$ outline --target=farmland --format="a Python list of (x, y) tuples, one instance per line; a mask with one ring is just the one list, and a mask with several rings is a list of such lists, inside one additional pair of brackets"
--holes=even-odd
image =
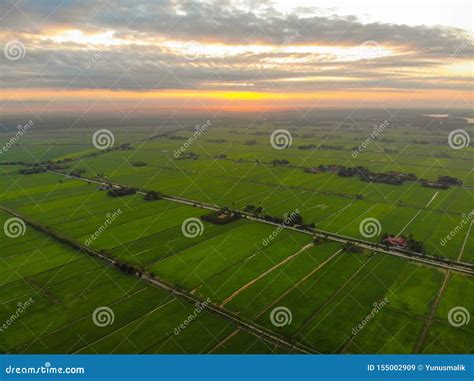
[[(423, 256), (474, 265), (474, 231), (471, 213), (474, 206), (473, 148), (452, 149), (447, 140), (448, 131), (461, 127), (474, 136), (473, 126), (456, 117), (444, 123), (410, 112), (397, 117), (385, 116), (390, 122), (375, 140), (358, 150), (376, 125), (383, 122), (379, 115), (342, 119), (335, 116), (296, 123), (283, 120), (258, 120), (253, 121), (209, 119), (209, 127), (194, 140), (196, 125), (203, 125), (208, 119), (132, 126), (109, 126), (115, 143), (105, 151), (91, 144), (95, 126), (81, 125), (73, 129), (38, 127), (0, 156), (0, 227), (15, 217), (23, 221), (22, 235), (0, 234), (0, 322), (6, 322), (1, 332), (0, 351), (7, 353), (301, 353), (474, 353), (474, 331), (472, 323), (456, 327), (448, 318), (454, 308), (462, 307), (473, 315), (474, 276), (368, 248), (352, 250), (339, 241), (314, 236), (317, 230), (380, 245), (383, 235), (410, 237), (423, 245)], [(417, 178), (397, 184), (364, 180), (363, 176), (341, 176), (340, 168), (366, 168), (372, 173), (412, 174)], [(291, 145), (279, 150), (270, 144), (272, 132), (283, 128), (291, 137)], [(462, 179), (462, 184), (441, 188), (422, 185), (437, 182), (440, 176)], [(96, 324), (93, 313), (101, 307), (114, 319), (106, 325)], [(301, 217), (300, 229), (289, 229), (285, 221), (295, 214)], [(367, 234), (362, 227), (367, 219), (377, 222), (375, 234)], [(133, 188), (133, 193), (113, 198), (110, 191)], [(143, 193), (158, 191), (158, 199), (147, 202)], [(38, 173), (24, 174), (25, 168), (42, 168)], [(6, 142), (13, 132), (2, 132), (0, 138)], [(231, 215), (236, 217), (226, 224), (218, 220)], [(208, 217), (217, 208), (217, 222)], [(17, 309), (29, 299), (28, 308)]]

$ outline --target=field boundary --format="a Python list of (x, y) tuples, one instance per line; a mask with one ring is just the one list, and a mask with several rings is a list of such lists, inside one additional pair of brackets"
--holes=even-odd
[[(418, 262), (427, 265), (445, 269), (473, 276), (474, 274), (474, 264), (459, 261), (446, 258), (427, 255), (422, 254), (402, 249), (388, 247), (384, 245), (318, 229), (289, 226), (265, 220), (250, 213), (239, 211), (235, 211), (241, 214), (243, 218), (254, 221), (288, 229), (312, 236), (316, 238), (328, 239), (342, 244), (351, 243), (361, 248), (399, 257)], [(163, 195), (163, 199), (168, 201), (177, 202), (190, 206), (215, 211), (222, 210), (221, 206), (188, 199), (176, 196)], [(53, 173), (69, 178), (104, 185), (108, 185), (119, 188), (128, 186), (116, 183), (97, 180), (84, 177), (79, 177), (67, 174), (54, 170), (47, 171)], [(138, 194), (146, 195), (145, 190), (136, 190)]]
[(267, 275), (285, 264), (289, 262), (297, 256), (308, 249), (314, 246), (312, 242), (299, 249), (296, 253), (292, 254), (284, 259), (263, 272), (256, 277), (246, 283), (236, 290), (222, 302), (220, 306), (223, 307), (232, 300), (239, 294), (246, 289), (250, 287), (261, 279)]
[[(138, 270), (132, 268), (135, 272), (129, 274), (141, 279), (147, 283), (171, 293), (175, 298), (180, 298), (211, 313), (231, 322), (240, 328), (261, 339), (296, 353), (315, 354), (319, 354), (319, 352), (312, 348), (298, 343), (294, 343), (289, 339), (242, 317), (236, 314), (211, 303), (204, 303), (204, 300), (183, 289), (181, 289), (163, 280), (145, 273), (138, 272)], [(20, 218), (28, 225), (79, 251), (103, 261), (114, 266), (118, 269), (126, 265), (114, 258), (110, 257), (105, 250), (100, 252), (85, 246), (69, 237), (53, 230), (45, 227), (39, 223), (28, 218), (9, 208), (0, 205), (0, 209), (8, 213), (13, 216)]]
[[(435, 314), (438, 308), (440, 302), (448, 283), (451, 273), (449, 269), (446, 274), (442, 284), (434, 301), (431, 309), (430, 313), (426, 319), (424, 324), (415, 344), (413, 351), (415, 354), (419, 353), (422, 347), (426, 340), (429, 331), (435, 318)], [(458, 261), (461, 259), (472, 227), (474, 223), (474, 221), (471, 221), (458, 257)]]

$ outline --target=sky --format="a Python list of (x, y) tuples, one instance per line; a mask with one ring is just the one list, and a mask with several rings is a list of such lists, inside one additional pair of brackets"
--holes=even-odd
[(105, 111), (123, 114), (148, 110), (258, 111), (315, 108), (348, 108), (381, 107), (392, 108), (473, 109), (473, 4), (466, 0), (427, 1), (415, 0), (381, 1), (239, 0), (204, 1), (64, 0), (0, 0), (0, 109), (1, 113), (93, 112)]

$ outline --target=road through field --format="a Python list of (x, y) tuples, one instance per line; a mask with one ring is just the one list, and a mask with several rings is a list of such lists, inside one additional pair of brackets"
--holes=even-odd
[[(302, 278), (296, 282), (293, 286), (288, 289), (276, 299), (274, 300), (256, 315), (251, 320), (256, 320), (265, 313), (273, 306), (285, 297), (309, 278), (317, 272), (339, 254), (343, 251), (340, 249), (333, 254), (323, 262), (321, 263), (312, 270)], [(241, 330), (236, 329), (219, 343), (216, 347), (212, 349), (209, 353), (211, 353), (219, 347), (223, 345), (224, 343), (237, 334)]]
[(313, 243), (309, 243), (303, 247), (295, 253), (289, 256), (269, 269), (262, 273), (257, 277), (253, 279), (241, 287), (224, 300), (220, 306), (222, 307), (233, 299), (239, 294), (246, 289), (251, 286), (259, 280), (278, 268), (289, 262), (294, 258), (306, 250), (314, 245)]
[[(187, 291), (156, 277), (135, 270), (129, 274), (143, 280), (147, 283), (164, 290), (170, 293), (176, 298), (182, 299), (193, 305), (198, 306), (210, 313), (220, 317), (234, 324), (241, 329), (261, 339), (295, 353), (319, 353), (313, 348), (298, 343), (294, 343), (286, 337), (261, 326), (234, 313), (211, 303), (206, 303), (200, 298)], [(78, 251), (99, 259), (108, 264), (121, 269), (125, 264), (112, 256), (104, 250), (98, 251), (86, 246), (70, 237), (55, 231), (41, 224), (26, 217), (11, 209), (1, 206), (0, 209), (13, 216), (21, 219), (26, 224), (37, 230), (46, 234), (60, 242), (69, 246)]]
[[(470, 263), (458, 262), (418, 253), (388, 247), (368, 241), (366, 241), (330, 232), (317, 229), (308, 230), (303, 228), (279, 224), (251, 214), (239, 211), (246, 219), (275, 226), (280, 227), (316, 237), (330, 240), (344, 244), (351, 243), (364, 249), (370, 250), (399, 257), (415, 261), (427, 265), (438, 267), (471, 275), (474, 275), (474, 265)], [(177, 202), (187, 205), (214, 211), (221, 210), (220, 206), (187, 199), (181, 197), (165, 195), (161, 198), (168, 201)], [(77, 176), (73, 176), (54, 170), (48, 170), (48, 171), (65, 177), (87, 182), (103, 185), (110, 185), (116, 188), (128, 187), (117, 183), (101, 181)], [(135, 193), (146, 195), (145, 191), (139, 190)], [(420, 210), (412, 220), (422, 211)], [(434, 199), (432, 198), (428, 204)]]

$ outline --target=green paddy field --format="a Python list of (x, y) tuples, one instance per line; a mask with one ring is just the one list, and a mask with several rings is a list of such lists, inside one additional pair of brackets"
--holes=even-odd
[[(100, 151), (90, 142), (97, 127), (85, 126), (69, 129), (43, 127), (30, 132), (0, 157), (0, 227), (6, 225), (13, 212), (27, 220), (21, 235), (13, 238), (0, 230), (0, 353), (293, 353), (291, 349), (250, 332), (222, 316), (196, 306), (183, 299), (149, 283), (135, 273), (127, 273), (58, 239), (56, 233), (80, 245), (87, 244), (91, 249), (209, 302), (294, 344), (299, 343), (318, 353), (474, 353), (474, 277), (369, 250), (351, 254), (338, 242), (316, 241), (309, 235), (282, 228), (268, 244), (264, 242), (277, 227), (242, 218), (224, 225), (201, 221), (200, 234), (192, 238), (183, 234), (183, 223), (190, 218), (199, 219), (210, 211), (169, 200), (145, 201), (141, 193), (112, 198), (93, 181), (104, 181), (243, 211), (248, 205), (260, 206), (266, 214), (283, 218), (298, 209), (305, 223), (313, 223), (318, 229), (379, 243), (382, 233), (411, 235), (423, 244), (427, 254), (474, 264), (474, 228), (468, 214), (474, 209), (474, 149), (453, 150), (447, 143), (447, 130), (424, 118), (399, 118), (357, 156), (352, 151), (364, 141), (377, 121), (361, 118), (354, 121), (320, 120), (317, 124), (262, 121), (252, 123), (214, 118), (210, 127), (189, 145), (186, 151), (196, 155), (177, 159), (174, 152), (193, 136), (195, 125), (207, 122), (203, 120), (158, 125), (110, 127), (115, 139), (112, 149)], [(392, 185), (339, 176), (336, 172), (308, 173), (303, 169), (321, 166), (363, 166), (373, 172), (413, 173), (419, 178), (434, 181), (441, 175), (462, 179), (463, 185), (443, 189), (427, 188), (416, 182)], [(292, 135), (291, 147), (274, 149), (268, 139), (276, 128), (285, 129)], [(376, 218), (382, 228), (375, 237), (363, 238), (359, 227), (366, 218)], [(60, 164), (59, 173), (20, 174), (21, 170), (34, 164)], [(92, 318), (96, 309), (106, 307), (113, 313), (113, 323), (97, 326)], [(459, 327), (451, 323), (452, 310), (461, 306), (471, 319)], [(273, 310), (285, 309), (285, 325), (275, 324)], [(473, 126), (459, 120), (454, 122), (474, 136)], [(0, 143), (9, 141), (13, 132), (1, 132)], [(276, 166), (271, 162), (285, 159), (290, 163)], [(115, 212), (116, 218), (103, 229), (105, 223)], [(67, 175), (80, 171), (82, 180)], [(27, 222), (43, 226), (50, 234)], [(316, 149), (297, 148), (314, 144)], [(445, 245), (442, 241), (455, 230)]]

